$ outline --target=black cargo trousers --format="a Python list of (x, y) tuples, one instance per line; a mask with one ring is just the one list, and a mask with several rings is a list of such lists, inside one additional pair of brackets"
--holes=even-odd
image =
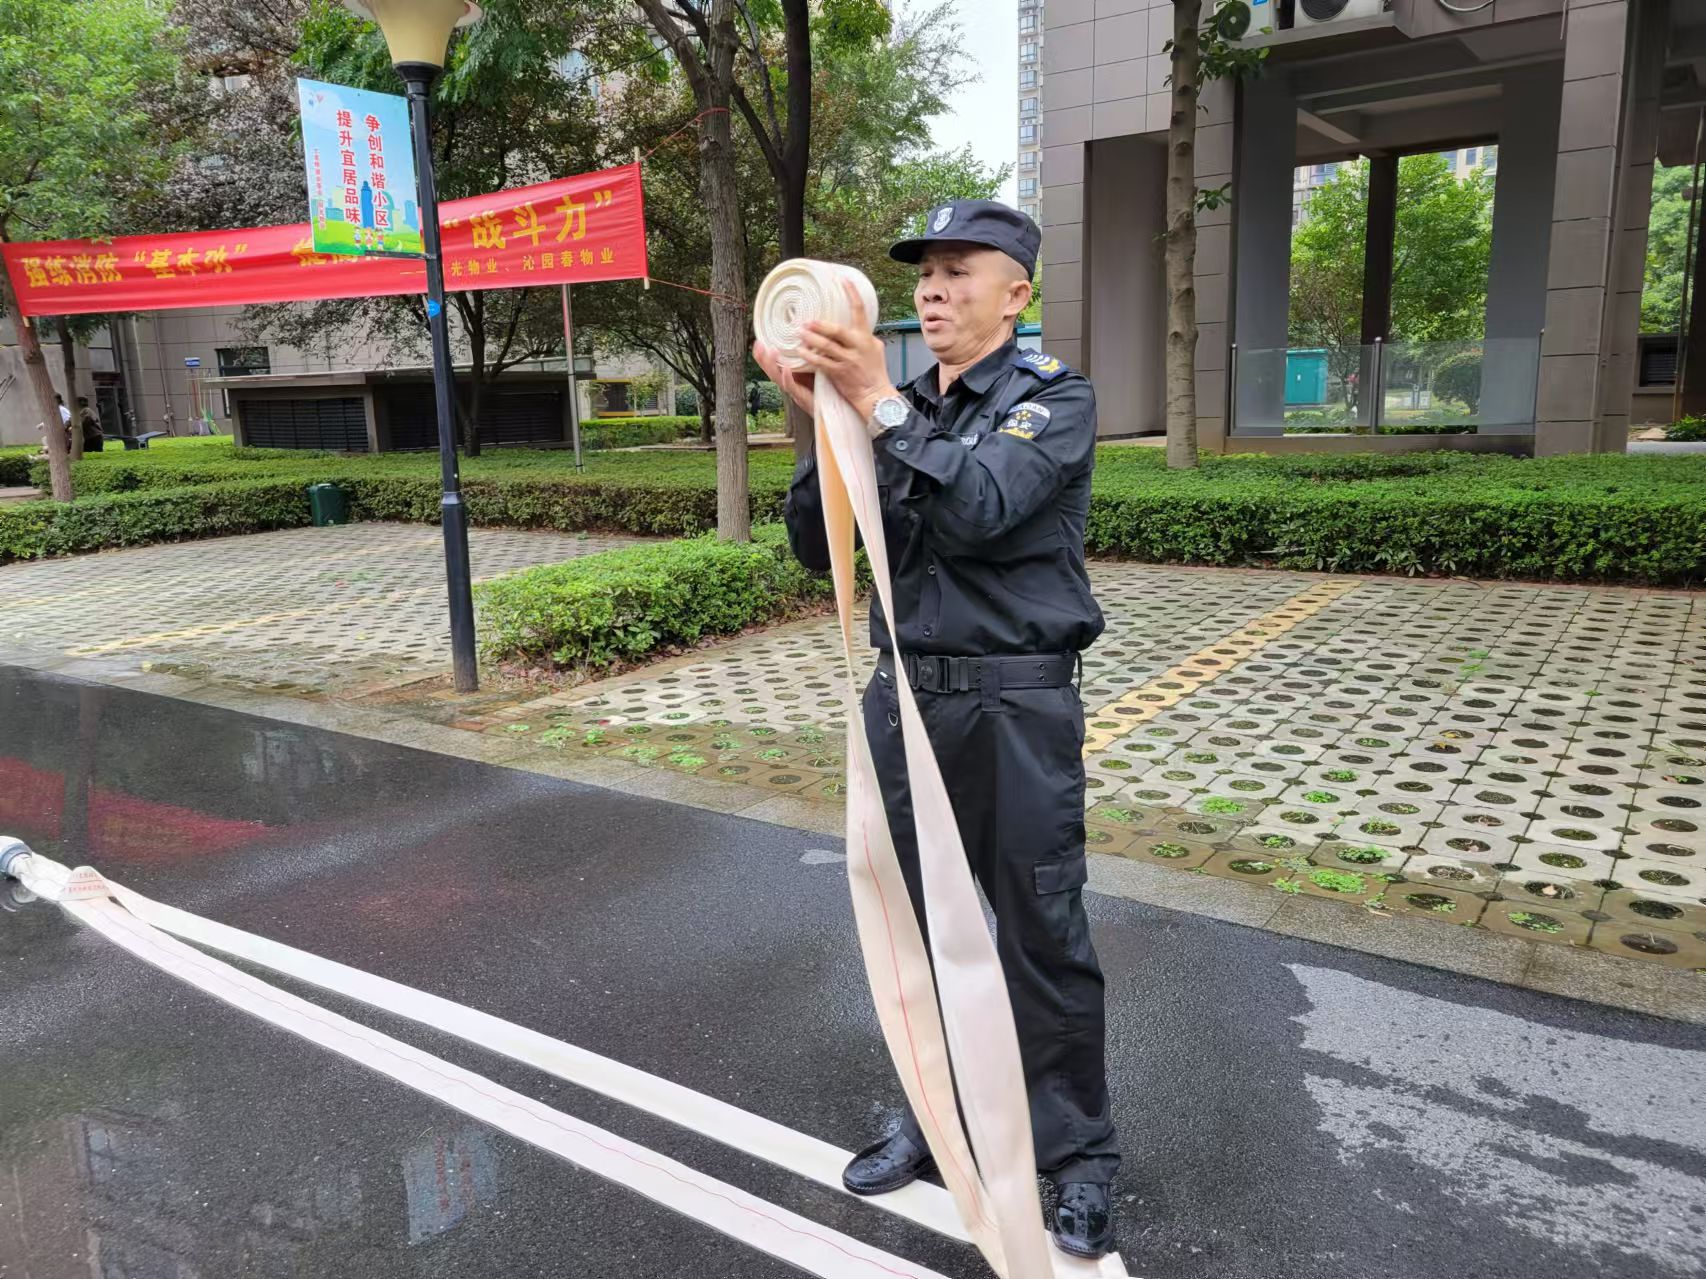
[[(1120, 1161), (1106, 1082), (1104, 983), (1081, 898), (1085, 878), (1083, 711), (1076, 687), (1003, 688), (996, 707), (986, 708), (982, 693), (916, 691), (919, 710), (944, 778), (974, 876), (995, 914), (997, 946), (1013, 1008), (1028, 1090), (1038, 1171), (1056, 1182), (1112, 1183)], [(863, 716), (895, 847), (921, 929), (926, 926), (918, 854), (892, 659), (885, 652), (863, 698)], [(910, 1111), (904, 1129), (921, 1147), (926, 1143)]]

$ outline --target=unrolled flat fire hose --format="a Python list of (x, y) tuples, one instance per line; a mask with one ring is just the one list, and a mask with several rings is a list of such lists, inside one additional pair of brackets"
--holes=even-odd
[[(902, 1086), (966, 1227), (991, 1267), (1002, 1279), (1029, 1279), (1072, 1272), (1119, 1276), (1126, 1273), (1116, 1254), (1095, 1265), (1068, 1262), (1050, 1243), (1042, 1224), (1027, 1095), (1014, 1019), (998, 955), (983, 914), (951, 803), (910, 687), (904, 679), (895, 679), (921, 867), (929, 947), (909, 902), (862, 721), (854, 670), (854, 529), (862, 531), (873, 578), (893, 639), (895, 614), (871, 440), (864, 421), (823, 376), (813, 384), (817, 470), (845, 655), (849, 698), (847, 765), (847, 861), (855, 918), (879, 1021)], [(874, 289), (863, 273), (843, 265), (798, 258), (775, 267), (759, 290), (754, 310), (756, 335), (789, 369), (805, 368), (800, 352), (804, 325), (815, 320), (871, 326), (878, 315)], [(850, 282), (864, 312), (858, 317), (845, 286)]]
[[(557, 1155), (701, 1223), (825, 1279), (944, 1279), (939, 1273), (853, 1239), (308, 1001), (185, 944), (181, 937), (448, 1033), (634, 1105), (819, 1181), (824, 1170), (837, 1178), (847, 1154), (735, 1107), (483, 1013), (152, 901), (84, 866), (72, 870), (0, 835), (0, 879), (8, 875), (32, 896), (57, 903), (71, 916), (133, 956), (247, 1013), (415, 1089), (494, 1128)], [(935, 1187), (923, 1186), (899, 1215), (954, 1234), (947, 1197)]]

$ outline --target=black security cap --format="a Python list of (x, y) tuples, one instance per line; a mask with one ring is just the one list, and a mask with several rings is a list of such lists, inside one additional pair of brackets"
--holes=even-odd
[(916, 265), (932, 245), (953, 242), (970, 243), (1000, 250), (1018, 262), (1034, 278), (1041, 233), (1036, 223), (1023, 213), (997, 201), (979, 200), (962, 200), (941, 204), (926, 214), (924, 236), (900, 241), (891, 247), (890, 256), (898, 261)]

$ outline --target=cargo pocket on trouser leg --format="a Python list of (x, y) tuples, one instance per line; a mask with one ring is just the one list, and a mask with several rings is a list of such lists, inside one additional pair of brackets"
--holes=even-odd
[(1038, 862), (1033, 869), (1034, 885), (1038, 898), (1036, 913), (1038, 922), (1047, 932), (1051, 950), (1062, 960), (1073, 960), (1088, 938), (1079, 892), (1087, 882), (1087, 858), (1082, 851), (1067, 856), (1051, 858)]

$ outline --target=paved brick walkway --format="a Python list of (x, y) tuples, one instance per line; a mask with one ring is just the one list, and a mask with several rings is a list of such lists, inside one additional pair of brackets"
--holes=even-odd
[[(1111, 625), (1085, 662), (1090, 847), (1105, 853), (1361, 906), (1706, 970), (1706, 836), (1701, 829), (1706, 769), (1706, 598), (1677, 593), (1173, 569), (1102, 563), (1091, 572)], [(801, 802), (839, 804), (846, 706), (830, 622), (798, 623), (636, 674), (499, 711), (466, 724), (574, 754), (594, 754), (739, 783)]]
[[(82, 657), (130, 657), (154, 670), (196, 670), (288, 692), (342, 692), (433, 675), (447, 666), (448, 624), (441, 532), (434, 526), (365, 523), (329, 528), (309, 528), (0, 566), (0, 650), (49, 651)], [(475, 580), (630, 544), (635, 539), (477, 529), (469, 537)]]

